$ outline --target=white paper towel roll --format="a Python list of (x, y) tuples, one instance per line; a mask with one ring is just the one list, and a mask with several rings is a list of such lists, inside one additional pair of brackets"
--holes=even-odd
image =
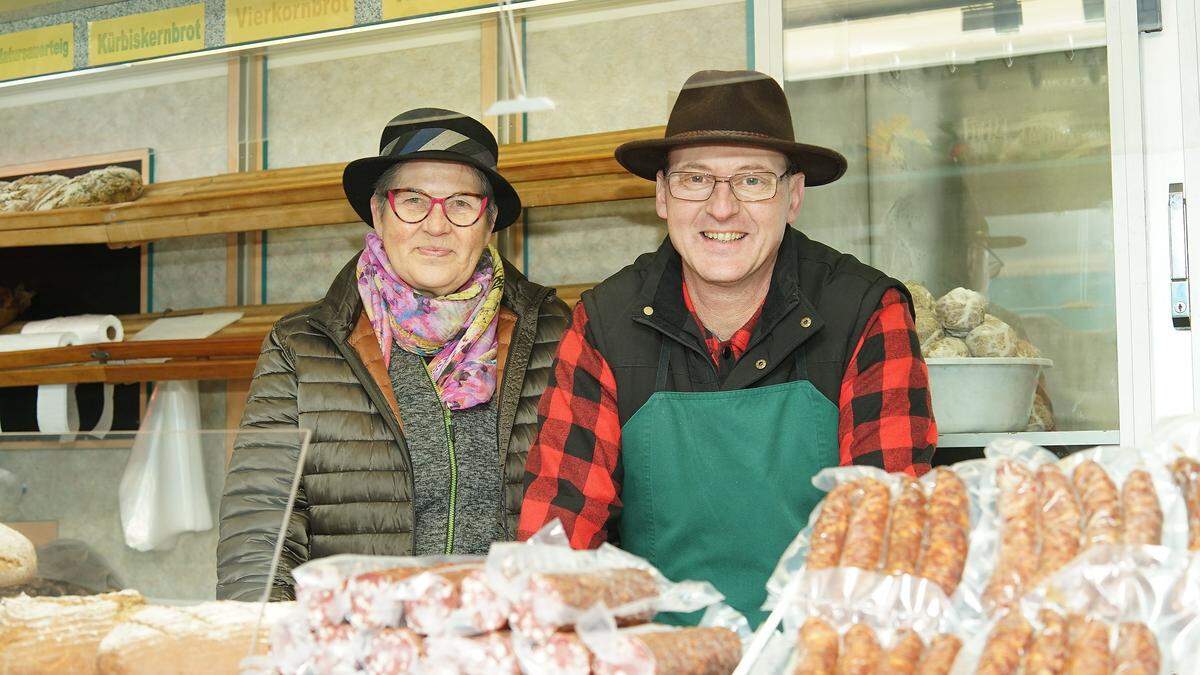
[[(114, 315), (90, 314), (28, 322), (23, 327), (20, 335), (0, 336), (0, 350), (35, 349), (119, 341), (124, 337), (123, 325)], [(55, 384), (38, 386), (37, 413), (39, 430), (48, 433), (70, 434), (79, 430), (79, 419), (75, 384)], [(101, 413), (96, 426), (90, 433), (97, 436), (105, 435), (112, 427), (114, 386), (106, 383), (103, 388)], [(8, 349), (2, 349), (7, 344), (16, 345)]]
[(89, 314), (27, 322), (22, 329), (21, 334), (56, 333), (67, 332), (77, 334), (80, 344), (88, 344), (123, 340), (124, 334), (123, 326), (117, 317), (110, 315)]
[(17, 351), (52, 348), (75, 345), (79, 342), (78, 337), (73, 333), (60, 332), (56, 333), (48, 333), (0, 335), (0, 352)]

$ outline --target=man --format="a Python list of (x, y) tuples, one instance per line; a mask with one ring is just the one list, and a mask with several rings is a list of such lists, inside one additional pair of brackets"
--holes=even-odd
[(395, 116), (382, 132), (379, 155), (349, 162), (342, 177), (347, 201), (370, 227), (362, 250), (339, 272), (324, 300), (279, 320), (263, 344), (225, 486), (218, 549), (218, 597), (249, 600), (261, 597), (297, 461), (296, 434), (273, 435), (252, 430), (305, 429), (311, 436), (272, 598), (291, 598), (291, 569), (307, 560), (340, 553), (411, 555), (486, 553), (493, 541), (513, 538), (522, 494), (521, 468), (534, 431), (535, 403), (546, 385), (545, 371), (567, 321), (567, 306), (549, 289), (529, 282), (488, 244), (491, 234), (511, 224), (522, 210), (518, 194), (496, 170), (497, 146), (492, 133), (477, 120), (443, 109), (416, 109)]
[(633, 174), (656, 181), (656, 213), (667, 221), (669, 236), (662, 246), (584, 294), (558, 350), (552, 380), (539, 404), (540, 432), (530, 451), (518, 538), (526, 538), (550, 520), (561, 519), (575, 547), (594, 547), (608, 540), (650, 560), (670, 578), (712, 581), (735, 608), (758, 620), (767, 577), (822, 495), (810, 482), (822, 468), (860, 463), (916, 476), (928, 470), (937, 437), (907, 289), (895, 280), (792, 229), (807, 187), (830, 183), (845, 173), (845, 159), (833, 150), (795, 142), (786, 97), (777, 82), (759, 73), (707, 71), (689, 77), (672, 111), (664, 138), (623, 144), (615, 158)]

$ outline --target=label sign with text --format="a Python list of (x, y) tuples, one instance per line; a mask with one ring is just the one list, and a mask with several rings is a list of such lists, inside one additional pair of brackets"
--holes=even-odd
[(233, 44), (349, 27), (355, 23), (354, 0), (226, 0), (226, 19), (225, 40), (227, 44)]
[(485, 0), (383, 0), (383, 19), (388, 20), (394, 20), (435, 13), (443, 13), (494, 4)]
[(204, 48), (204, 5), (199, 3), (176, 8), (137, 14), (117, 18), (89, 22), (89, 65), (100, 65), (200, 50)]
[(6, 80), (71, 70), (74, 65), (74, 52), (73, 25), (68, 23), (30, 30), (0, 35), (0, 80)]

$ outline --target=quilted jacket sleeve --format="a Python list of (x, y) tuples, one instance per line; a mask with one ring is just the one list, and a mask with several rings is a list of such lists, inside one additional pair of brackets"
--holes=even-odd
[[(297, 381), (293, 356), (285, 346), (278, 323), (264, 341), (256, 367), (225, 482), (220, 511), (220, 529), (217, 553), (217, 598), (222, 599), (255, 601), (261, 599), (270, 571), (270, 566), (300, 454), (302, 433), (281, 433), (298, 430)], [(288, 600), (294, 598), (291, 570), (309, 558), (307, 501), (301, 484), (288, 525), (276, 579), (270, 595), (272, 600)]]

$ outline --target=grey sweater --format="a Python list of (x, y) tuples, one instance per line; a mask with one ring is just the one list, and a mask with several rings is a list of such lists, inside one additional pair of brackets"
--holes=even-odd
[(497, 402), (495, 395), (486, 403), (465, 410), (450, 411), (440, 402), (423, 358), (394, 347), (389, 366), (389, 374), (399, 408), (404, 436), (411, 455), (414, 484), (414, 555), (457, 554), (487, 554), (491, 542), (504, 538), (500, 520), (502, 512), (502, 471), (498, 448)]

